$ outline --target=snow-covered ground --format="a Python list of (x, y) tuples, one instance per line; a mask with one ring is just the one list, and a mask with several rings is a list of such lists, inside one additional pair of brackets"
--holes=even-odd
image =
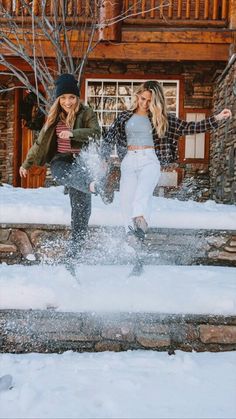
[(123, 353), (86, 353), (80, 354), (68, 352), (61, 355), (53, 354), (1, 355), (1, 373), (13, 375), (13, 389), (0, 392), (0, 418), (6, 418), (182, 418), (222, 418), (236, 418), (236, 352), (218, 353), (185, 353), (177, 351), (175, 356), (169, 356), (166, 352), (140, 351), (130, 351)]
[[(236, 352), (216, 353), (185, 353), (178, 351), (171, 357), (166, 352), (140, 351), (129, 351), (125, 353), (98, 353), (30, 354), (0, 354), (0, 418), (203, 418), (236, 418)], [(191, 313), (236, 314), (236, 281), (235, 268), (193, 266), (145, 266), (144, 274), (140, 278), (128, 277), (131, 266), (99, 266), (77, 265), (79, 282), (62, 266), (41, 265), (28, 267), (2, 264), (0, 268), (0, 308), (32, 308), (43, 309), (48, 306), (67, 311), (156, 311), (166, 313)], [(33, 190), (16, 188), (6, 185), (0, 188), (0, 223), (11, 223), (70, 224), (70, 210), (69, 199), (61, 187)], [(153, 198), (150, 226), (180, 228), (201, 228), (236, 229), (236, 206), (220, 205), (210, 201), (202, 204), (191, 201), (185, 202), (162, 198)], [(93, 198), (93, 210), (90, 224), (122, 225), (119, 207), (119, 193), (111, 206), (104, 206), (98, 197)], [(6, 374), (12, 376), (12, 389), (1, 387), (1, 377)]]
[[(53, 224), (70, 224), (70, 207), (68, 195), (63, 195), (63, 187), (56, 187), (32, 189), (13, 188), (11, 185), (6, 185), (0, 188), (1, 203), (0, 206), (0, 223), (30, 223)], [(169, 199), (158, 197), (153, 197), (150, 226), (157, 227), (204, 229), (236, 229), (236, 206), (230, 205), (217, 204), (213, 201), (208, 201), (204, 203), (199, 203), (192, 201), (180, 201), (176, 199)], [(90, 225), (122, 225), (119, 201), (119, 193), (115, 193), (115, 197), (114, 202), (110, 205), (104, 205), (99, 197), (93, 197), (92, 210), (92, 215), (90, 219)]]

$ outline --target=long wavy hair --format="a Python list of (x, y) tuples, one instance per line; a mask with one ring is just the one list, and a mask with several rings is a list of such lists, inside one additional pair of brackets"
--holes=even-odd
[(162, 85), (156, 81), (149, 80), (141, 84), (139, 88), (136, 90), (133, 104), (131, 109), (134, 111), (138, 108), (138, 101), (139, 95), (146, 91), (151, 92), (151, 100), (149, 109), (152, 118), (152, 122), (157, 133), (159, 137), (163, 137), (168, 127), (168, 123), (167, 112), (166, 102)]
[(49, 128), (52, 124), (54, 124), (56, 120), (60, 120), (65, 123), (68, 128), (73, 128), (74, 122), (75, 122), (76, 114), (77, 113), (79, 109), (80, 103), (79, 97), (77, 97), (77, 101), (76, 106), (67, 113), (64, 112), (60, 104), (60, 95), (55, 101), (49, 110), (48, 116), (46, 120), (45, 126), (45, 130)]

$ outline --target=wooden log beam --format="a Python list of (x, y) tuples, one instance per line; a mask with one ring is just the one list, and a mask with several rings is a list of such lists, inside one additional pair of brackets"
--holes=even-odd
[[(227, 19), (223, 20), (219, 19), (215, 20), (211, 19), (207, 19), (207, 17), (206, 16), (206, 20), (200, 19), (202, 20), (185, 19), (181, 18), (177, 19), (171, 19), (169, 22), (168, 29), (171, 25), (172, 29), (174, 27), (183, 27), (181, 28), (190, 27), (192, 28), (197, 27), (195, 28), (203, 27), (207, 28), (214, 27), (220, 27), (224, 28), (228, 26), (227, 23)], [(137, 26), (139, 26), (141, 30), (144, 26), (144, 22), (146, 27), (152, 26), (156, 28), (161, 26), (166, 28), (167, 27), (167, 23), (165, 19), (155, 20), (147, 18), (145, 18), (145, 21), (139, 18), (131, 19), (133, 18), (129, 18), (125, 20), (125, 25), (128, 26), (136, 26), (136, 30), (137, 30)]]
[[(213, 29), (205, 30), (180, 30), (180, 29), (165, 31), (167, 30), (160, 29), (156, 31), (131, 31), (127, 29), (122, 30), (122, 43), (176, 43), (213, 44), (229, 44), (235, 41), (235, 31), (231, 29), (222, 31)], [(70, 39), (72, 47), (76, 46), (75, 44), (80, 42), (81, 38), (75, 30), (70, 31)], [(33, 42), (32, 35), (28, 34), (27, 41), (31, 46)], [(85, 32), (83, 38), (85, 42), (89, 42), (89, 34)], [(44, 36), (39, 33), (38, 36), (38, 40), (45, 43)], [(24, 42), (23, 36), (18, 33), (18, 37)], [(13, 42), (15, 38), (8, 35)], [(96, 35), (93, 42), (97, 42), (97, 37)], [(0, 52), (1, 51), (1, 44), (0, 47)]]
[(91, 59), (108, 59), (126, 61), (182, 61), (190, 61), (194, 60), (203, 61), (227, 61), (229, 53), (229, 44), (215, 44), (214, 46), (211, 44), (199, 44), (159, 43), (143, 43), (138, 45), (134, 44), (123, 43), (118, 45), (107, 44), (99, 44), (88, 57)]
[(154, 31), (141, 31), (143, 32), (136, 31), (122, 30), (122, 42), (133, 43), (151, 42), (184, 43), (214, 43), (212, 44), (224, 43), (228, 44), (233, 43), (234, 35), (232, 30), (222, 31), (218, 31), (213, 29), (208, 31), (201, 30), (197, 30), (193, 31), (189, 30), (169, 31), (164, 30)]
[[(229, 44), (212, 44), (208, 43), (204, 44), (192, 43), (144, 43), (140, 43), (137, 47), (137, 43), (123, 43), (119, 44), (105, 43), (104, 42), (97, 45), (93, 51), (89, 54), (89, 59), (94, 60), (109, 60), (132, 61), (192, 61), (197, 59), (199, 61), (227, 61), (229, 54)], [(44, 50), (44, 58), (55, 57), (55, 49), (46, 41), (42, 41), (38, 53), (41, 56)], [(80, 57), (79, 52), (83, 51), (84, 45), (78, 42), (75, 45), (77, 53), (76, 58)], [(12, 55), (8, 54), (9, 58)]]

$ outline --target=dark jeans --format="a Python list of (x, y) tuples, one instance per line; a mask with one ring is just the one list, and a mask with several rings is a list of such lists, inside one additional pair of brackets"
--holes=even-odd
[(81, 158), (77, 157), (76, 160), (71, 157), (60, 156), (51, 162), (51, 172), (53, 177), (58, 183), (67, 187), (69, 192), (71, 207), (71, 216), (72, 238), (72, 244), (70, 252), (73, 256), (83, 245), (88, 229), (88, 224), (91, 213), (91, 194), (89, 191), (89, 185), (92, 180), (86, 165)]

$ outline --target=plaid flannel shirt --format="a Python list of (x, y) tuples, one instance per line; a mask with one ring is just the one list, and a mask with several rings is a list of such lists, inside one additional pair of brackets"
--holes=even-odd
[[(181, 120), (171, 113), (168, 113), (168, 127), (164, 136), (160, 138), (157, 133), (153, 125), (150, 113), (149, 117), (152, 127), (152, 131), (154, 146), (157, 157), (160, 162), (161, 166), (166, 166), (171, 163), (175, 162), (178, 158), (178, 139), (183, 135), (189, 135), (197, 133), (203, 133), (207, 131), (213, 130), (218, 127), (218, 123), (214, 116), (211, 116), (198, 122)], [(117, 146), (117, 152), (120, 160), (122, 161), (127, 152), (127, 141), (125, 127), (126, 122), (130, 119), (133, 114), (133, 111), (125, 111), (120, 113), (109, 129), (102, 141), (101, 146), (101, 157), (106, 160), (108, 160), (115, 145)]]

